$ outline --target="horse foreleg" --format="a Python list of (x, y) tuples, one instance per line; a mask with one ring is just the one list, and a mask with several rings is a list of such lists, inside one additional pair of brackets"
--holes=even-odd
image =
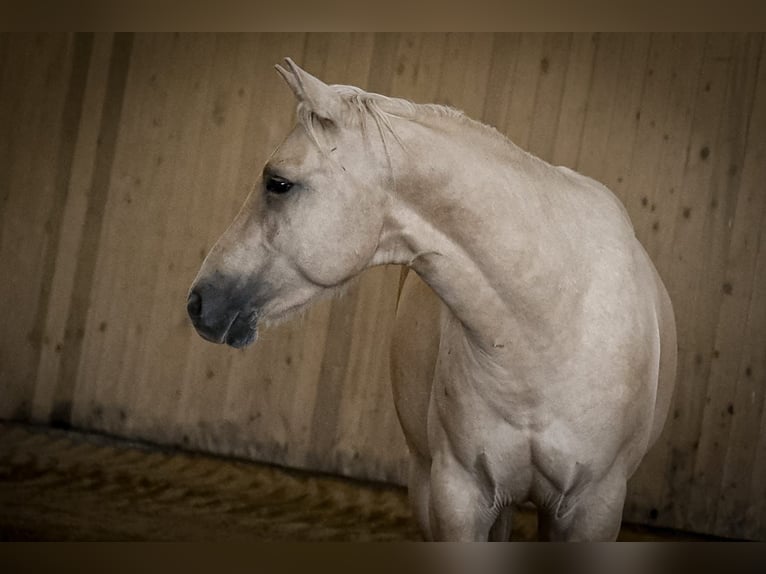
[(469, 472), (457, 461), (448, 454), (441, 454), (433, 460), (431, 471), (429, 508), (431, 529), (434, 539), (445, 541), (487, 541), (490, 528), (497, 515), (497, 510), (493, 509), (492, 500)]
[(410, 462), (408, 486), (408, 496), (413, 513), (425, 540), (429, 541), (433, 539), (430, 523), (429, 509), (430, 491), (430, 483), (431, 465), (429, 460), (413, 452), (411, 453)]
[(613, 471), (598, 483), (592, 484), (578, 495), (576, 503), (562, 516), (557, 514), (557, 509), (547, 508), (539, 510), (538, 532), (540, 540), (565, 541), (615, 541), (620, 531), (623, 509), (626, 493), (626, 480), (621, 473)]
[(506, 542), (511, 540), (512, 526), (512, 519), (513, 509), (510, 505), (501, 509), (496, 519), (489, 532), (489, 541), (498, 542)]

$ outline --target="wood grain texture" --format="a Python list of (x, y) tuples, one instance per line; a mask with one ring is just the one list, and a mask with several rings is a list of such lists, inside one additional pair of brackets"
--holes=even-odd
[(328, 82), (347, 83), (420, 102), (449, 103), (486, 122), (545, 160), (575, 168), (606, 183), (624, 202), (674, 301), (679, 333), (679, 381), (666, 432), (630, 483), (626, 520), (726, 536), (766, 540), (766, 237), (766, 44), (763, 34), (295, 34), (243, 35), (2, 35), (0, 46), (0, 418), (77, 428), (320, 471), (404, 484), (407, 452), (396, 419), (389, 391), (387, 353), (401, 271), (393, 266), (366, 271), (342, 297), (320, 302), (300, 318), (264, 331), (258, 345), (241, 352), (204, 343), (192, 330), (185, 315), (184, 296), (206, 252), (235, 215), (262, 165), (294, 122), (294, 101), (271, 66), (288, 55)]

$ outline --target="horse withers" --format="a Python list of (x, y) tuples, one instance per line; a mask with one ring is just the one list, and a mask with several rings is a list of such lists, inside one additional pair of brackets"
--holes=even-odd
[(297, 125), (272, 154), (239, 214), (207, 256), (190, 291), (186, 307), (198, 333), (210, 341), (241, 348), (254, 340), (259, 323), (281, 320), (376, 264), (401, 264), (411, 269), (400, 291), (391, 359), (394, 402), (411, 454), (409, 489), (413, 510), (426, 539), (436, 540), (509, 539), (511, 506), (530, 501), (538, 508), (540, 538), (558, 540), (612, 540), (619, 532), (627, 481), (661, 432), (669, 407), (676, 370), (675, 324), (671, 302), (621, 203), (606, 187), (567, 168), (553, 166), (515, 146), (501, 134), (449, 107), (418, 104), (367, 92), (351, 86), (327, 85), (288, 60), (277, 68), (297, 99)]

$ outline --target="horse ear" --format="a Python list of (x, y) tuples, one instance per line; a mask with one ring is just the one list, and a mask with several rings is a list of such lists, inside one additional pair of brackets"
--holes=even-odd
[(299, 102), (305, 104), (311, 112), (323, 119), (337, 122), (340, 118), (343, 104), (341, 96), (325, 83), (302, 69), (289, 58), (285, 58), (286, 68), (278, 64), (274, 67), (287, 83)]

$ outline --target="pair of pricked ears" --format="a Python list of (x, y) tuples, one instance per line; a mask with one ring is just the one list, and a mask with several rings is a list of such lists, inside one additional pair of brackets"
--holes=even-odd
[(337, 122), (341, 117), (344, 103), (340, 95), (328, 85), (299, 67), (291, 58), (285, 58), (285, 67), (278, 64), (274, 66), (291, 89), (298, 101), (308, 108), (312, 113), (321, 119), (333, 122)]

